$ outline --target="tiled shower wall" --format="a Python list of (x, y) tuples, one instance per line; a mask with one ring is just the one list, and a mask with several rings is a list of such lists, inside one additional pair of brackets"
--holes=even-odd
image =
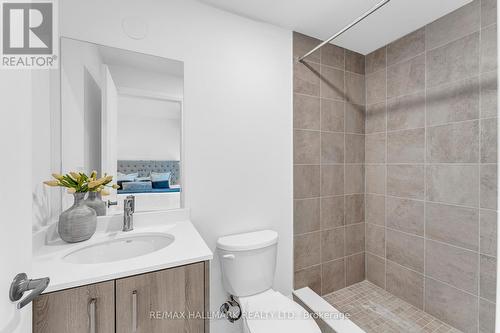
[(367, 279), (428, 313), (465, 332), (493, 332), (495, 291), (496, 253), (497, 166), (496, 35), (496, 0), (477, 0), (366, 56), (366, 97), (367, 101), (365, 149), (366, 177), (366, 269)]
[(363, 280), (365, 276), (364, 171), (365, 79), (364, 74), (365, 56), (329, 44), (309, 57), (304, 65), (295, 60), (317, 45), (320, 41), (300, 34), (294, 33), (294, 223), (294, 271), (295, 289), (308, 285), (319, 294), (325, 294)]

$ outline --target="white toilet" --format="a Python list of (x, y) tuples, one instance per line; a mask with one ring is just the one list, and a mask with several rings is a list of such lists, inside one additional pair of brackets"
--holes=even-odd
[(220, 258), (224, 288), (229, 294), (233, 295), (240, 305), (242, 314), (244, 333), (268, 333), (273, 332), (302, 333), (321, 333), (320, 329), (305, 309), (287, 297), (272, 289), (276, 265), (278, 234), (271, 230), (258, 231), (221, 237), (217, 242), (218, 254)]

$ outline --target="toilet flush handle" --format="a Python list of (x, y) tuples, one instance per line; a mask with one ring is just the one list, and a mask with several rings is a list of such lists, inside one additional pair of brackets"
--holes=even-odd
[(235, 259), (235, 255), (233, 254), (225, 254), (227, 255), (223, 255), (223, 259), (226, 259), (231, 260)]

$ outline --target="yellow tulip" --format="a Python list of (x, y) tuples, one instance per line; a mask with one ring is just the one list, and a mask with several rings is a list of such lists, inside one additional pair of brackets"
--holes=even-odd
[(112, 187), (114, 189), (118, 189), (121, 187), (119, 185), (115, 184), (113, 184)]
[(51, 180), (49, 181), (44, 181), (43, 183), (46, 185), (55, 187), (56, 186), (60, 186), (60, 184), (58, 180)]
[(58, 180), (64, 179), (62, 178), (64, 177), (60, 174), (54, 173), (52, 174), (53, 178), (54, 178)]
[(67, 191), (67, 193), (72, 194), (76, 192), (77, 191), (73, 188), (68, 188)]
[(78, 181), (80, 177), (80, 175), (78, 173), (74, 172), (70, 172), (69, 175), (76, 181)]
[(89, 178), (94, 179), (97, 177), (97, 171), (95, 170), (93, 170)]
[(100, 191), (100, 193), (102, 196), (106, 196), (110, 194), (107, 190), (103, 189)]

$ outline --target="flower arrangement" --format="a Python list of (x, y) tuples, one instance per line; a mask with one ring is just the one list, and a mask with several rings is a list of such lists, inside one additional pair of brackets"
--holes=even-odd
[(81, 172), (71, 172), (64, 175), (52, 173), (54, 180), (45, 181), (43, 184), (54, 187), (63, 187), (67, 188), (68, 193), (76, 193), (97, 192), (104, 196), (109, 194), (108, 188), (117, 189), (119, 186), (115, 184), (109, 185), (112, 182), (113, 176), (105, 174), (102, 178), (97, 178), (97, 171), (93, 171), (89, 176)]

